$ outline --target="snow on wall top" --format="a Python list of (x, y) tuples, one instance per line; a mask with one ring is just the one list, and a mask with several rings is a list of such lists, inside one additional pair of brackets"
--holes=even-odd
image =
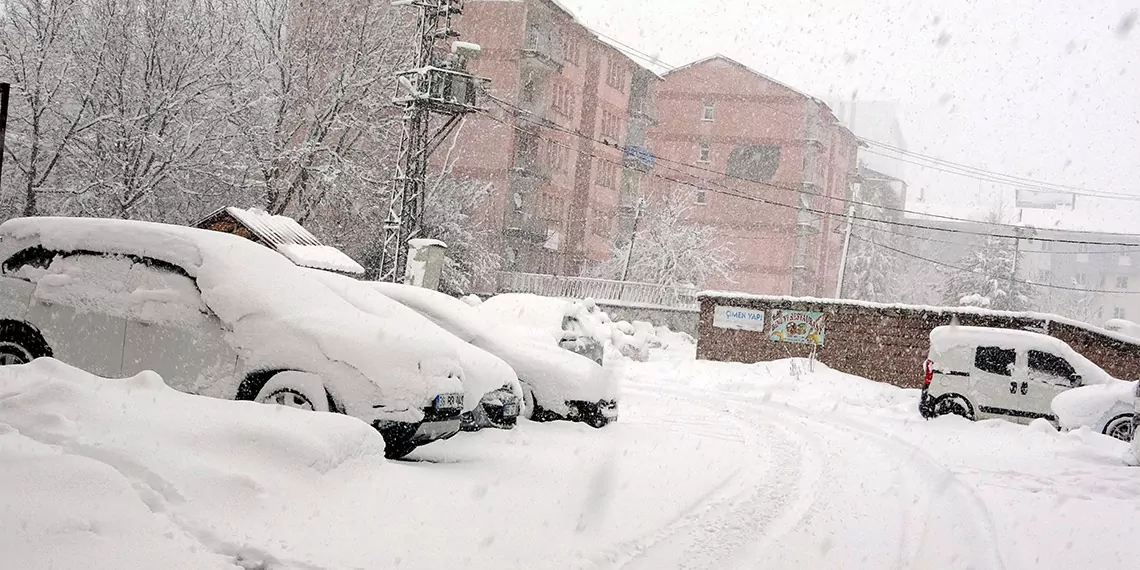
[(698, 299), (727, 300), (738, 299), (782, 303), (811, 303), (847, 306), (874, 309), (890, 309), (929, 312), (939, 314), (962, 314), (1036, 320), (1047, 323), (1052, 322), (1088, 330), (1119, 341), (1131, 344), (1140, 344), (1140, 340), (1125, 334), (1073, 319), (1054, 314), (1025, 311), (1007, 311), (964, 306), (953, 307), (896, 303), (883, 303), (850, 299), (842, 299), (753, 294), (729, 291), (707, 290), (698, 293)]
[(247, 227), (261, 239), (298, 265), (312, 268), (338, 271), (360, 275), (365, 272), (363, 267), (335, 247), (324, 245), (310, 232), (290, 217), (270, 214), (263, 210), (255, 208), (244, 209), (235, 207), (227, 207), (225, 211)]

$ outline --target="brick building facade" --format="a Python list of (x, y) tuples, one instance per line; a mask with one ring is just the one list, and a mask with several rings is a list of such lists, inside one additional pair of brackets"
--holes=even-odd
[(462, 19), (463, 38), (483, 46), (482, 56), (472, 64), (472, 72), (491, 79), (490, 115), (469, 118), (455, 154), (455, 174), (490, 182), (495, 192), (482, 214), (495, 231), (507, 270), (575, 276), (606, 260), (631, 235), (637, 199), (658, 192), (692, 192), (694, 221), (709, 225), (736, 254), (729, 282), (705, 284), (760, 293), (832, 295), (838, 278), (843, 204), (856, 169), (856, 141), (825, 104), (725, 57), (715, 56), (659, 76), (590, 31), (554, 0), (468, 0)]

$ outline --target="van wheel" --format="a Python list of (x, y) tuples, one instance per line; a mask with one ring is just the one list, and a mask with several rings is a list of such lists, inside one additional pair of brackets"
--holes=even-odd
[(948, 415), (957, 415), (972, 420), (974, 419), (973, 409), (968, 400), (963, 396), (959, 394), (946, 394), (937, 398), (933, 406), (933, 417)]
[(1121, 414), (1106, 423), (1103, 433), (1104, 434), (1122, 441), (1131, 442), (1134, 436), (1133, 414)]
[(15, 365), (26, 364), (39, 357), (51, 356), (52, 352), (40, 334), (34, 329), (20, 322), (12, 321), (0, 321), (0, 365)]

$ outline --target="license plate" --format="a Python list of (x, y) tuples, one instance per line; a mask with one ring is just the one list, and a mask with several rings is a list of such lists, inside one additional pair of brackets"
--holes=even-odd
[(463, 395), (458, 393), (438, 394), (435, 400), (435, 409), (447, 409), (462, 408), (463, 400)]
[(504, 417), (518, 416), (519, 412), (519, 408), (518, 404), (514, 403), (510, 403), (503, 406), (503, 413)]

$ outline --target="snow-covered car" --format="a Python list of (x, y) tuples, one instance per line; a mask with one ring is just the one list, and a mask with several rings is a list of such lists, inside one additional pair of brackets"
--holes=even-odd
[(1029, 331), (997, 328), (957, 326), (940, 326), (930, 332), (930, 351), (924, 370), (925, 374), (920, 403), (920, 412), (927, 418), (950, 414), (963, 416), (970, 419), (999, 418), (1025, 424), (1038, 417), (1057, 422), (1050, 405), (1059, 394), (1083, 385), (1102, 385), (1117, 382), (1102, 369), (1057, 338)]
[(609, 330), (603, 331), (583, 303), (571, 300), (520, 293), (506, 293), (491, 297), (479, 305), (478, 309), (485, 314), (504, 316), (516, 320), (520, 324), (550, 336), (562, 348), (586, 357), (602, 366), (604, 359), (605, 343)]
[(1125, 441), (1131, 441), (1134, 436), (1135, 395), (1139, 387), (1136, 381), (1128, 382), (1115, 379), (1111, 379), (1103, 384), (1082, 386), (1061, 393), (1052, 400), (1051, 407), (1062, 429), (1075, 429), (1081, 427), (1087, 427), (1097, 432)]
[(557, 337), (538, 333), (486, 308), (486, 302), (474, 306), (439, 292), (412, 286), (372, 282), (369, 286), (418, 312), (461, 339), (502, 359), (515, 370), (522, 386), (525, 401), (524, 416), (535, 421), (566, 419), (585, 422), (599, 428), (618, 418), (618, 392), (616, 382), (610, 372), (591, 359), (560, 348)]
[(439, 344), (448, 346), (455, 351), (463, 369), (465, 401), (461, 425), (465, 431), (474, 431), (486, 427), (513, 429), (520, 411), (522, 392), (516, 373), (508, 364), (499, 358), (460, 339), (412, 309), (380, 293), (366, 283), (350, 277), (317, 269), (302, 269), (306, 274), (319, 281), (359, 310), (389, 321), (398, 321), (421, 330)]
[(47, 355), (102, 377), (124, 377), (151, 369), (180, 391), (220, 398), (258, 401), (311, 410), (341, 412), (368, 422), (384, 436), (388, 457), (400, 457), (420, 445), (458, 433), (464, 400), (461, 367), (453, 351), (396, 319), (384, 319), (359, 311), (277, 253), (237, 236), (171, 225), (119, 220), (70, 218), (22, 218), (0, 224), (0, 363), (19, 364)]

